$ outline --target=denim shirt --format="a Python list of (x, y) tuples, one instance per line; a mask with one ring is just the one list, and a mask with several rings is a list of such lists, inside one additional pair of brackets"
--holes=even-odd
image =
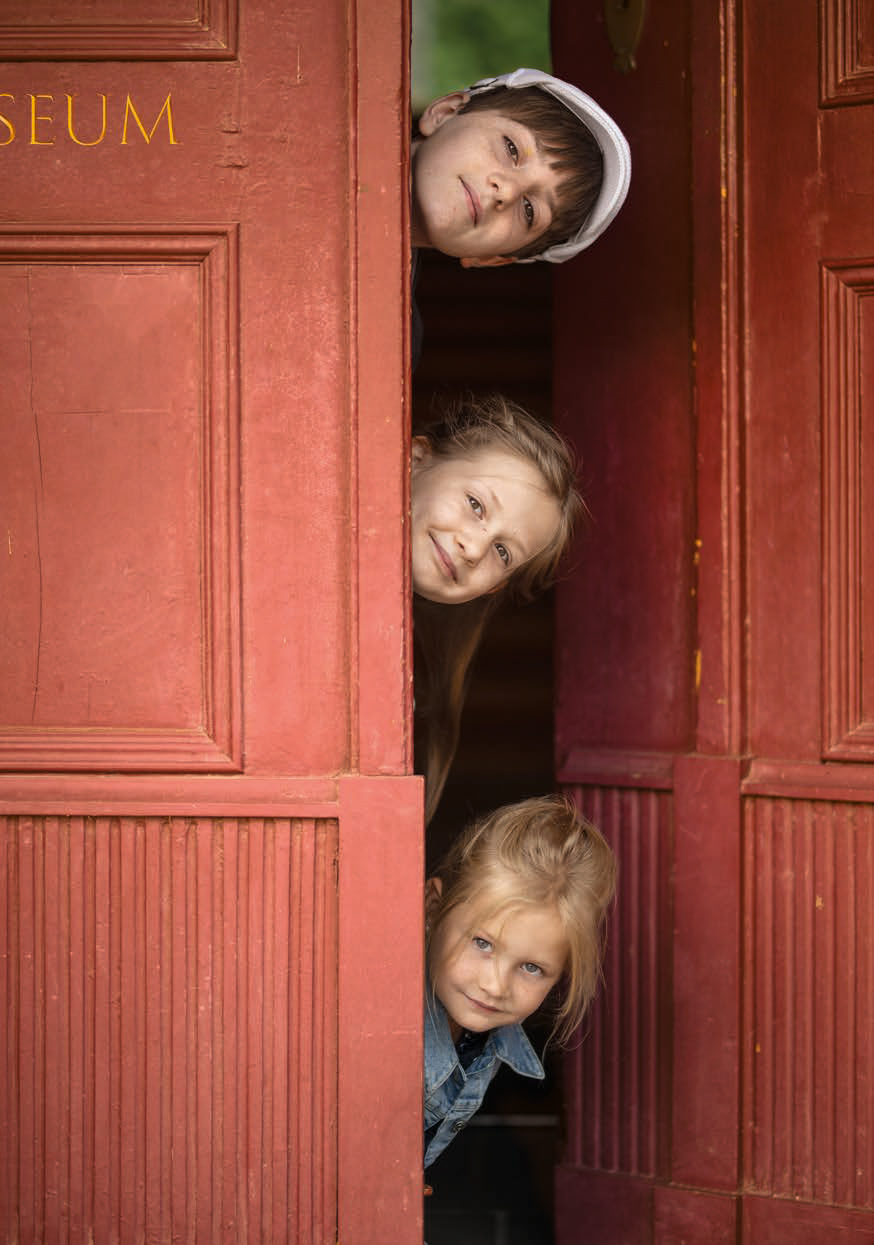
[(439, 1124), (426, 1149), (424, 1163), (426, 1168), (441, 1154), (479, 1108), (488, 1087), (502, 1061), (520, 1075), (543, 1080), (545, 1075), (542, 1065), (522, 1027), (516, 1024), (497, 1028), (489, 1032), (485, 1046), (466, 1070), (462, 1066), (450, 1034), (448, 1017), (441, 1003), (433, 995), (429, 985), (426, 989), (424, 1059), (424, 1123), (426, 1132)]

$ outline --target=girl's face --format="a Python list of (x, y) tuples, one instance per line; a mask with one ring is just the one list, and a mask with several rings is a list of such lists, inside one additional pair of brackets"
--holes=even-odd
[(559, 502), (549, 492), (540, 470), (528, 460), (498, 448), (484, 448), (463, 456), (441, 457), (432, 452), (425, 438), (415, 438), (413, 445), (412, 482), (412, 570), (414, 591), (429, 600), (446, 604), (461, 604), (499, 589), (525, 563), (545, 549), (557, 532), (560, 520)]
[[(433, 990), (448, 1013), (453, 1041), (464, 1030), (480, 1032), (521, 1022), (537, 1010), (564, 971), (570, 949), (559, 913), (552, 905), (504, 909), (486, 919), (477, 919), (482, 905), (469, 902), (454, 909), (442, 923), (432, 940), (430, 960)], [(432, 906), (439, 891), (439, 879), (429, 879), (427, 895)]]

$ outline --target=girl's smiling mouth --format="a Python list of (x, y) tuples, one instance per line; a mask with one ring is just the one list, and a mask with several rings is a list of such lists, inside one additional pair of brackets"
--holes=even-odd
[(468, 205), (473, 225), (476, 226), (480, 215), (480, 204), (477, 196), (473, 190), (468, 185), (463, 178), (460, 178), (461, 183), (468, 200)]
[(474, 1007), (489, 1013), (492, 1014), (497, 1014), (502, 1009), (486, 1003), (466, 994), (467, 1001), (475, 1006)]
[(454, 564), (449, 556), (434, 536), (431, 533), (430, 537), (439, 561), (446, 574), (454, 583), (458, 583), (458, 579)]

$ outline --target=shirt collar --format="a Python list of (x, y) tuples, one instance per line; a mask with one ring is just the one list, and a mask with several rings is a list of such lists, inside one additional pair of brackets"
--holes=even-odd
[[(442, 1084), (460, 1062), (450, 1033), (448, 1016), (442, 1004), (433, 994), (429, 985), (426, 990), (425, 1009), (425, 1042), (427, 1079), (431, 1085)], [(546, 1077), (543, 1066), (521, 1025), (514, 1024), (490, 1030), (484, 1051), (505, 1063), (520, 1075), (542, 1080)]]

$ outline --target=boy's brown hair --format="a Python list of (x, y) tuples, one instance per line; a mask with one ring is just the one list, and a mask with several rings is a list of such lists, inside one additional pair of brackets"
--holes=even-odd
[(567, 241), (582, 227), (598, 199), (603, 179), (603, 158), (599, 145), (591, 132), (560, 100), (537, 86), (514, 88), (499, 86), (492, 90), (475, 93), (459, 110), (459, 114), (481, 111), (499, 112), (530, 129), (553, 168), (566, 174), (559, 185), (557, 209), (548, 230), (533, 242), (511, 254), (517, 260), (535, 257), (552, 245)]

